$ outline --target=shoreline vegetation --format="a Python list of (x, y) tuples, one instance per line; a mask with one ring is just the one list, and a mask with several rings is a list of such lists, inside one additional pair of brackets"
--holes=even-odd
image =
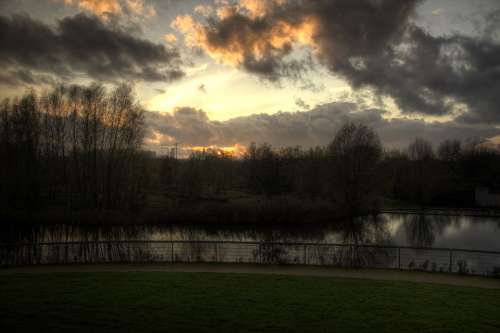
[(3, 102), (0, 106), (0, 220), (12, 223), (148, 223), (329, 223), (387, 211), (434, 212), (467, 209), (474, 214), (499, 215), (498, 210), (475, 206), (475, 191), (479, 187), (495, 190), (500, 188), (500, 155), (498, 150), (489, 148), (478, 138), (463, 142), (446, 139), (437, 149), (424, 139), (418, 138), (406, 149), (396, 150), (384, 147), (374, 130), (362, 124), (347, 123), (332, 134), (332, 141), (327, 146), (310, 148), (292, 147), (274, 148), (265, 143), (250, 144), (241, 158), (217, 149), (194, 152), (187, 158), (179, 159), (172, 154), (160, 155), (144, 149), (144, 138), (148, 130), (144, 120), (144, 111), (135, 99), (132, 89), (124, 84), (109, 92), (100, 83), (87, 86), (61, 86), (41, 96), (28, 92), (23, 96)]
[[(107, 209), (87, 209), (69, 210), (58, 207), (24, 211), (7, 209), (0, 211), (0, 220), (9, 224), (43, 224), (48, 225), (55, 224), (93, 224), (126, 225), (130, 224), (159, 225), (200, 224), (236, 224), (249, 225), (266, 224), (275, 225), (296, 224), (307, 225), (312, 223), (319, 224), (343, 223), (356, 217), (349, 217), (341, 215), (328, 200), (312, 200), (305, 198), (288, 198), (269, 198), (235, 201), (210, 199), (187, 203), (167, 203), (163, 209), (157, 208), (144, 208), (138, 211)], [(500, 218), (500, 210), (495, 208), (455, 207), (382, 206), (379, 210), (366, 213), (357, 217), (372, 216), (376, 218), (379, 214), (396, 214), (433, 215)]]

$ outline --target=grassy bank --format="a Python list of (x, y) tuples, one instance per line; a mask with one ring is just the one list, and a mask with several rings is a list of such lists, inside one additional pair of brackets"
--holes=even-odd
[(231, 332), (262, 331), (287, 332), (327, 331), (346, 332), (498, 332), (500, 328), (500, 290), (493, 290), (401, 282), (388, 282), (310, 277), (197, 273), (171, 273), (149, 272), (119, 273), (85, 273), (24, 274), (0, 275), (0, 314), (0, 328), (3, 332), (26, 331), (123, 332), (156, 331), (161, 332), (224, 331)]

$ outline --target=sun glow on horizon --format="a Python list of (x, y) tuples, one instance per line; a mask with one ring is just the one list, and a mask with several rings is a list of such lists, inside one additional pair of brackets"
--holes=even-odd
[(304, 110), (296, 105), (296, 100), (300, 98), (311, 107), (337, 100), (342, 91), (350, 88), (346, 81), (334, 76), (321, 76), (312, 81), (316, 87), (307, 87), (306, 83), (294, 82), (285, 82), (280, 86), (263, 82), (247, 73), (238, 70), (225, 65), (212, 65), (208, 68), (202, 65), (203, 71), (194, 71), (185, 79), (178, 82), (171, 83), (164, 88), (165, 91), (152, 97), (144, 104), (149, 111), (170, 112), (179, 107), (187, 106), (203, 110), (208, 114), (211, 120), (222, 121), (237, 117), (263, 113), (272, 114), (278, 112), (290, 112)]

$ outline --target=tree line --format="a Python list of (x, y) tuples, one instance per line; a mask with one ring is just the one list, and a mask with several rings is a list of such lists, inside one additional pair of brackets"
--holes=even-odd
[[(471, 207), (475, 205), (475, 189), (480, 186), (498, 190), (500, 185), (500, 154), (498, 150), (490, 148), (477, 138), (472, 138), (466, 142), (455, 140), (446, 140), (436, 147), (424, 139), (418, 138), (405, 149), (384, 149), (374, 130), (362, 124), (347, 123), (334, 134), (329, 146), (309, 148), (293, 147), (275, 149), (267, 144), (251, 144), (242, 159), (235, 159), (217, 150), (195, 153), (187, 160), (177, 161), (167, 157), (160, 157), (161, 170), (170, 176), (160, 178), (177, 182), (178, 188), (189, 196), (200, 196), (214, 194), (224, 191), (238, 190), (272, 197), (291, 194), (313, 199), (327, 199), (349, 214), (356, 214), (365, 210), (374, 211), (381, 207), (383, 199), (389, 199), (402, 204), (423, 206)], [(171, 186), (172, 182), (163, 185)]]
[(109, 208), (132, 205), (143, 190), (141, 180), (141, 172), (137, 163), (140, 158), (144, 131), (144, 116), (142, 108), (136, 104), (130, 87), (123, 85), (108, 93), (102, 85), (94, 84), (86, 87), (79, 86), (59, 87), (44, 95), (38, 97), (31, 91), (19, 98), (4, 101), (0, 107), (0, 155), (2, 162), (0, 178), (0, 193), (3, 206), (27, 209), (50, 205), (56, 205), (78, 208), (100, 207)]
[(154, 196), (166, 196), (178, 202), (189, 203), (248, 194), (267, 200), (292, 196), (311, 201), (326, 200), (344, 215), (355, 215), (377, 211), (387, 199), (423, 206), (472, 206), (474, 202), (474, 189), (478, 186), (495, 186), (500, 184), (500, 156), (497, 150), (486, 148), (478, 139), (465, 143), (455, 140), (446, 140), (437, 147), (423, 139), (417, 139), (404, 150), (385, 150), (376, 132), (363, 124), (347, 123), (334, 134), (328, 146), (305, 149), (298, 147), (274, 148), (268, 144), (251, 144), (242, 158), (236, 158), (220, 150), (210, 150), (192, 153), (188, 159), (160, 156), (144, 150), (143, 141), (145, 132), (144, 111), (135, 99), (132, 88), (122, 84), (110, 92), (97, 83), (87, 86), (62, 86), (40, 96), (30, 91), (20, 97), (4, 101), (0, 107), (0, 199), (2, 208), (30, 210), (55, 208), (72, 210), (93, 209), (134, 211), (149, 207)]

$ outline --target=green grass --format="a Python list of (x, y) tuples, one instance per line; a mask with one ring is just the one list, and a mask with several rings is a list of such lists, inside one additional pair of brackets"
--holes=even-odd
[(413, 283), (309, 277), (199, 273), (120, 272), (112, 273), (0, 274), (0, 332), (34, 331), (39, 332), (63, 331), (68, 332), (141, 332), (145, 331), (174, 332), (219, 331), (224, 333), (269, 331), (279, 332), (500, 332), (500, 290), (493, 290)]

